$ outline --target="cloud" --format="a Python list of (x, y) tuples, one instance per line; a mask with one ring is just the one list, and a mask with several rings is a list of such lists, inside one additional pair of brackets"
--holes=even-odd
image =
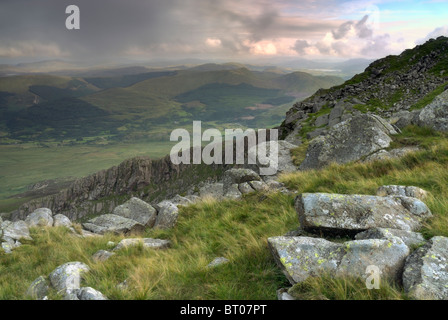
[(290, 48), (300, 55), (306, 54), (305, 53), (305, 49), (306, 49), (312, 46), (305, 40), (299, 40), (301, 39), (297, 40), (296, 41), (293, 47)]
[(448, 25), (444, 25), (446, 26), (439, 27), (430, 32), (427, 36), (423, 38), (416, 41), (416, 44), (422, 44), (430, 39), (435, 39), (441, 36), (443, 36), (448, 37)]

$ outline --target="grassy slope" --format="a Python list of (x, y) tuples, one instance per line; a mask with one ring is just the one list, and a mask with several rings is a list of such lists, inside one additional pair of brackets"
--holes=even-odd
[[(169, 239), (173, 242), (173, 248), (166, 251), (154, 251), (137, 248), (120, 252), (105, 263), (94, 263), (90, 256), (100, 249), (106, 249), (107, 240), (120, 240), (111, 236), (97, 239), (81, 239), (68, 237), (63, 230), (33, 231), (34, 241), (17, 249), (11, 256), (0, 256), (0, 299), (22, 299), (29, 284), (40, 275), (46, 275), (59, 265), (68, 261), (79, 260), (87, 263), (93, 269), (86, 280), (86, 285), (94, 287), (113, 299), (276, 299), (275, 289), (289, 285), (275, 264), (266, 244), (267, 237), (281, 235), (300, 226), (293, 205), (293, 196), (276, 193), (248, 195), (241, 201), (216, 202), (211, 200), (182, 209), (178, 224), (174, 229), (167, 231), (148, 230), (145, 236)], [(423, 232), (426, 237), (437, 235), (448, 236), (448, 171), (448, 137), (429, 130), (411, 127), (395, 138), (394, 146), (419, 144), (423, 150), (400, 159), (362, 164), (334, 165), (320, 171), (297, 172), (283, 176), (282, 181), (290, 188), (299, 192), (323, 192), (373, 194), (379, 186), (386, 184), (416, 185), (430, 191), (431, 195), (426, 202), (435, 216), (424, 226)], [(295, 294), (300, 297), (310, 299), (407, 299), (400, 288), (383, 284), (382, 290), (375, 292), (368, 291), (359, 279), (331, 279), (325, 278), (313, 279), (295, 288)], [(226, 256), (232, 262), (211, 271), (206, 269), (206, 265), (217, 256)], [(120, 292), (115, 286), (128, 278), (129, 288)], [(300, 152), (295, 155), (300, 158)]]

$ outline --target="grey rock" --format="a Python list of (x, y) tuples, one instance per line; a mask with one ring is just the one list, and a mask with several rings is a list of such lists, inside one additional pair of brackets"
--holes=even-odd
[(173, 227), (174, 227), (177, 222), (178, 217), (179, 213), (179, 210), (177, 206), (171, 202), (167, 201), (163, 201), (157, 205), (158, 209), (158, 212), (154, 228), (165, 229), (169, 229)]
[(79, 289), (82, 278), (84, 274), (90, 271), (90, 268), (85, 264), (81, 262), (70, 262), (57, 267), (49, 276), (52, 287), (56, 289), (59, 293), (63, 293), (70, 292), (74, 290)]
[(329, 122), (329, 114), (325, 114), (325, 115), (320, 116), (316, 118), (314, 125), (317, 127), (319, 127), (327, 125)]
[(392, 195), (402, 196), (413, 197), (418, 199), (423, 200), (428, 196), (428, 192), (418, 187), (414, 186), (410, 186), (390, 185), (385, 185), (387, 186), (382, 186), (378, 188), (377, 193), (378, 196), (394, 196)]
[(309, 193), (304, 193), (296, 198), (295, 203), (295, 207), (299, 217), (300, 225), (306, 230), (319, 230), (325, 232), (340, 234), (354, 234), (374, 227), (388, 228), (412, 231), (420, 229), (422, 221), (432, 216), (428, 207), (420, 200), (415, 198), (399, 196), (391, 196), (383, 197), (364, 195), (348, 195), (317, 193), (313, 194)]
[(246, 194), (251, 193), (255, 191), (252, 187), (248, 182), (244, 182), (244, 183), (239, 184), (238, 188), (241, 193), (242, 194)]
[(315, 130), (308, 133), (307, 134), (307, 139), (309, 139), (310, 140), (322, 135), (323, 135), (329, 131), (325, 128), (319, 128)]
[(296, 300), (293, 296), (288, 293), (288, 289), (284, 288), (277, 290), (277, 297), (279, 301), (287, 301)]
[(252, 170), (248, 169), (232, 169), (225, 171), (223, 177), (223, 186), (224, 194), (226, 194), (230, 188), (236, 184), (240, 184), (245, 182), (254, 181), (261, 181), (260, 177), (257, 173)]
[(229, 260), (223, 257), (219, 257), (217, 258), (216, 258), (211, 262), (207, 265), (207, 268), (214, 268), (221, 265), (226, 264), (230, 262)]
[(121, 216), (116, 215), (112, 214), (106, 214), (95, 218), (88, 221), (88, 223), (84, 223), (83, 226), (86, 230), (99, 234), (103, 234), (107, 232), (112, 232), (112, 233), (125, 235), (142, 233), (146, 227), (134, 220), (128, 219)]
[(42, 276), (40, 276), (40, 277), (33, 281), (33, 282), (29, 287), (26, 294), (29, 297), (35, 300), (42, 300), (47, 296), (49, 288), (49, 285), (46, 279)]
[(421, 150), (417, 147), (404, 147), (402, 148), (398, 148), (388, 151), (384, 150), (380, 150), (371, 155), (367, 156), (364, 162), (377, 161), (399, 158), (411, 153)]
[(166, 249), (170, 247), (171, 246), (171, 242), (169, 240), (165, 240), (148, 238), (133, 238), (129, 239), (124, 239), (112, 250), (115, 251), (120, 250), (124, 248), (141, 245), (145, 248), (154, 249)]
[(104, 262), (106, 261), (114, 255), (115, 253), (107, 251), (108, 250), (99, 250), (99, 251), (95, 253), (92, 257), (93, 260), (97, 262)]
[[(276, 142), (271, 141), (260, 143), (254, 147), (250, 148), (248, 152), (250, 158), (258, 160), (256, 162), (260, 170), (260, 175), (267, 176), (275, 176), (281, 173), (295, 172), (298, 168), (294, 165), (290, 150), (297, 148), (297, 145), (288, 142), (283, 140), (280, 140)], [(251, 175), (245, 178), (243, 182), (254, 181), (261, 181), (259, 175), (252, 171)], [(267, 159), (262, 159), (263, 163), (262, 164), (258, 155), (259, 153)], [(249, 170), (247, 169), (235, 169), (238, 170)], [(255, 177), (257, 179), (251, 179), (251, 177)], [(242, 182), (234, 182), (238, 184)], [(234, 181), (238, 181), (236, 178)]]
[(223, 187), (223, 183), (208, 183), (199, 188), (199, 194), (201, 198), (207, 197), (211, 197), (217, 199), (218, 199), (222, 198), (224, 194)]
[(32, 240), (31, 236), (30, 235), (28, 226), (24, 221), (18, 220), (20, 221), (12, 222), (6, 221), (1, 224), (2, 233), (1, 231), (0, 233), (2, 234), (1, 239), (5, 240), (8, 238), (14, 240), (22, 240), (20, 239), (28, 240)]
[(444, 92), (437, 96), (431, 103), (421, 110), (417, 117), (416, 121), (419, 126), (424, 126), (432, 128), (438, 131), (442, 131), (447, 132), (448, 130), (448, 91), (444, 91)]
[(367, 230), (356, 235), (355, 238), (356, 240), (377, 239), (389, 239), (393, 237), (396, 237), (400, 239), (409, 247), (419, 245), (425, 242), (425, 240), (422, 234), (417, 232), (408, 231), (396, 229), (378, 228), (373, 228), (368, 230)]
[(85, 287), (78, 289), (76, 294), (78, 299), (79, 300), (104, 300), (108, 300), (106, 296), (105, 296), (100, 292), (90, 287)]
[(31, 213), (30, 215), (26, 217), (25, 222), (27, 223), (28, 227), (52, 227), (54, 221), (52, 216), (52, 212), (50, 209), (46, 208), (40, 208)]
[(157, 213), (156, 209), (149, 204), (135, 197), (133, 197), (125, 203), (117, 207), (113, 210), (113, 214), (129, 219), (136, 221), (144, 226), (152, 227), (155, 223)]
[(242, 194), (239, 189), (239, 185), (237, 184), (233, 184), (229, 186), (226, 189), (224, 196), (225, 198), (234, 199), (240, 199), (242, 196)]
[(176, 195), (175, 197), (169, 200), (171, 202), (177, 206), (187, 206), (193, 204), (193, 201), (187, 197), (179, 196), (181, 195)]
[(69, 228), (73, 227), (72, 226), (72, 223), (69, 218), (64, 215), (60, 214), (58, 214), (53, 217), (54, 221), (54, 227), (58, 227), (63, 226)]
[(427, 300), (448, 300), (448, 238), (444, 237), (434, 237), (428, 241), (428, 243), (414, 251), (408, 258), (405, 265), (403, 275), (403, 284), (405, 291), (412, 297), (416, 299)]
[(325, 136), (320, 136), (311, 140), (305, 159), (299, 167), (300, 170), (315, 169), (321, 168), (333, 162), (341, 164), (359, 160), (364, 157), (374, 153), (379, 150), (389, 147), (392, 140), (389, 135), (397, 133), (394, 128), (383, 119), (377, 116), (372, 115), (362, 114), (340, 123), (331, 128)]
[(259, 192), (268, 190), (269, 188), (267, 184), (263, 181), (250, 181), (249, 183), (252, 188), (256, 191), (260, 191)]

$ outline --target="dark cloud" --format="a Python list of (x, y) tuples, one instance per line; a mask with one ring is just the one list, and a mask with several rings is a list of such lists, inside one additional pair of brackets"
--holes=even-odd
[(300, 55), (306, 54), (305, 53), (305, 49), (312, 46), (307, 42), (309, 41), (303, 40), (298, 40), (294, 43), (296, 44), (290, 49), (292, 49), (298, 53)]

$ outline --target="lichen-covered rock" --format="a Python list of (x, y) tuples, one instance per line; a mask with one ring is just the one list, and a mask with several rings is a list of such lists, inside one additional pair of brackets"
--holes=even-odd
[(349, 235), (354, 235), (362, 231), (375, 227), (388, 228), (412, 231), (419, 229), (422, 221), (431, 216), (429, 208), (420, 200), (415, 198), (399, 196), (390, 196), (384, 197), (364, 195), (349, 195), (318, 193), (305, 193), (295, 198), (295, 207), (298, 214), (301, 226), (306, 230), (316, 230), (333, 233)]
[(231, 169), (224, 172), (223, 179), (223, 188), (224, 196), (227, 192), (228, 194), (229, 189), (233, 187), (235, 184), (238, 185), (245, 182), (254, 181), (261, 181), (260, 177), (257, 173), (252, 170), (248, 169)]
[(54, 227), (58, 227), (62, 226), (64, 227), (71, 228), (72, 227), (72, 223), (69, 218), (64, 215), (60, 214), (58, 214), (53, 217), (54, 221)]
[(46, 279), (42, 276), (40, 276), (40, 277), (33, 281), (33, 282), (28, 289), (26, 295), (31, 298), (35, 300), (42, 300), (47, 296), (49, 288), (49, 285)]
[(211, 197), (216, 199), (220, 199), (222, 198), (224, 194), (223, 187), (223, 183), (206, 183), (206, 184), (200, 187), (199, 190), (199, 196), (203, 198), (206, 197)]
[(36, 209), (33, 213), (26, 217), (25, 221), (29, 227), (52, 227), (54, 222), (52, 215), (52, 211), (50, 209), (46, 208), (38, 208), (40, 209)]
[(19, 221), (12, 222), (8, 221), (4, 221), (1, 225), (0, 232), (0, 239), (3, 239), (5, 242), (7, 239), (18, 240), (32, 240), (31, 236), (30, 235), (28, 225), (23, 221), (19, 220)]
[(432, 128), (438, 131), (442, 131), (447, 132), (448, 130), (448, 89), (435, 98), (431, 103), (421, 110), (417, 117), (416, 121), (419, 126), (424, 126)]
[(399, 281), (401, 276), (405, 261), (410, 252), (409, 248), (401, 239), (394, 237), (387, 239), (378, 239), (358, 240), (346, 242), (344, 244), (345, 253), (338, 266), (335, 277), (351, 276), (364, 278), (368, 266), (375, 266), (381, 271), (381, 277), (390, 280)]
[(406, 292), (415, 299), (444, 300), (448, 300), (448, 238), (439, 236), (429, 240), (428, 243), (416, 250), (407, 258), (403, 274), (403, 285)]
[(108, 300), (106, 296), (105, 296), (100, 292), (90, 287), (85, 287), (78, 289), (76, 293), (78, 300), (84, 301), (82, 300)]
[(242, 194), (240, 190), (239, 189), (239, 185), (237, 184), (233, 184), (227, 187), (225, 192), (224, 195), (225, 198), (234, 199), (240, 199), (242, 196)]
[(90, 220), (82, 225), (87, 230), (99, 234), (103, 234), (107, 232), (113, 232), (111, 233), (126, 235), (143, 233), (145, 227), (137, 221), (125, 218), (124, 217), (112, 214), (105, 214)]
[(251, 193), (255, 191), (248, 182), (244, 182), (239, 185), (238, 188), (241, 193), (242, 194), (246, 194)]
[(157, 217), (155, 223), (154, 228), (164, 229), (168, 229), (172, 228), (176, 225), (179, 213), (179, 209), (176, 205), (169, 201), (163, 201), (157, 205), (158, 210)]
[(341, 164), (359, 160), (364, 157), (374, 153), (389, 146), (392, 140), (389, 135), (397, 133), (393, 127), (380, 117), (374, 115), (362, 114), (340, 123), (331, 128), (326, 135), (317, 137), (310, 142), (305, 159), (299, 167), (300, 170), (317, 169), (321, 168), (333, 162)]
[(417, 147), (405, 147), (401, 148), (397, 148), (389, 151), (384, 150), (380, 150), (377, 152), (365, 158), (363, 162), (379, 161), (398, 158), (404, 157), (405, 155), (421, 150)]
[(356, 240), (377, 239), (389, 239), (393, 237), (399, 238), (409, 247), (419, 245), (425, 242), (425, 240), (422, 234), (417, 232), (386, 228), (374, 228), (367, 230), (356, 235), (355, 238)]
[(157, 213), (156, 209), (149, 204), (135, 197), (133, 197), (125, 203), (117, 207), (113, 210), (113, 214), (129, 219), (136, 221), (144, 226), (153, 227), (156, 219)]
[(378, 188), (377, 193), (378, 196), (391, 196), (395, 195), (400, 196), (404, 196), (417, 198), (421, 200), (423, 200), (428, 196), (428, 192), (418, 187), (414, 186), (410, 186), (390, 185), (385, 185), (387, 186), (382, 186)]
[(144, 249), (145, 248), (152, 249), (166, 249), (170, 247), (172, 243), (168, 240), (157, 239), (147, 238), (130, 238), (128, 239), (124, 239), (112, 250), (115, 251), (120, 250), (124, 248), (142, 245)]
[(269, 186), (263, 181), (251, 181), (249, 182), (248, 182), (253, 189), (260, 192), (261, 191), (265, 191), (269, 189)]
[(344, 254), (344, 249), (343, 245), (335, 243), (322, 239), (306, 237), (274, 237), (268, 239), (269, 247), (277, 263), (285, 275), (292, 284), (306, 280), (308, 277), (320, 275), (324, 273), (334, 274)]
[(81, 279), (84, 274), (90, 271), (90, 268), (85, 264), (81, 262), (70, 262), (57, 267), (49, 276), (52, 287), (56, 289), (58, 292), (63, 293), (69, 292), (80, 288)]

